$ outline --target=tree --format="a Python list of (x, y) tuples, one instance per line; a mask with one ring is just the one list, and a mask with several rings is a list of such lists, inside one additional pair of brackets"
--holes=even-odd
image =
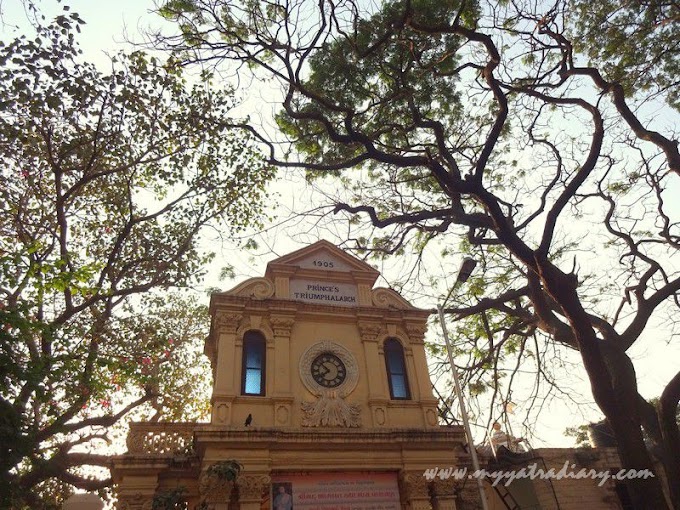
[(65, 14), (39, 30), (35, 41), (24, 37), (0, 46), (0, 152), (4, 163), (0, 175), (0, 370), (0, 507), (41, 508), (50, 506), (39, 497), (39, 491), (63, 492), (63, 484), (93, 491), (110, 485), (110, 478), (92, 479), (80, 469), (84, 466), (109, 466), (109, 457), (99, 452), (110, 428), (131, 412), (153, 414), (150, 419), (190, 417), (203, 413), (206, 403), (194, 402), (198, 376), (185, 368), (197, 360), (196, 346), (205, 334), (205, 310), (190, 295), (170, 293), (171, 288), (189, 288), (197, 282), (211, 256), (198, 237), (208, 226), (233, 234), (258, 223), (266, 195), (264, 188), (274, 171), (263, 163), (250, 137), (230, 130), (231, 91), (217, 91), (202, 83), (190, 87), (174, 61), (161, 62), (140, 52), (113, 57), (108, 75), (81, 61), (74, 34), (82, 20), (75, 14)]
[[(268, 145), (272, 164), (306, 168), (311, 177), (339, 175), (348, 193), (331, 206), (353, 224), (366, 220), (383, 235), (357, 237), (359, 248), (399, 254), (409, 251), (421, 254), (430, 246), (440, 247), (443, 256), (468, 252), (482, 262), (482, 277), (469, 289), (468, 302), (447, 310), (458, 319), (465, 319), (476, 368), (491, 376), (490, 386), (500, 384), (494, 360), (515, 358), (518, 365), (544, 341), (578, 350), (595, 399), (615, 431), (624, 468), (654, 469), (640, 430), (643, 425), (667, 453), (663, 460), (674, 505), (680, 506), (680, 442), (673, 418), (680, 394), (680, 373), (668, 383), (656, 410), (638, 394), (634, 367), (627, 352), (640, 338), (653, 315), (677, 309), (680, 277), (669, 259), (679, 248), (677, 213), (668, 206), (680, 169), (677, 136), (649, 128), (644, 116), (645, 82), (621, 82), (619, 73), (605, 73), (584, 61), (583, 45), (596, 44), (606, 33), (574, 43), (570, 34), (593, 23), (561, 1), (531, 6), (514, 2), (394, 0), (372, 7), (360, 2), (253, 2), (170, 0), (159, 11), (179, 24), (180, 34), (161, 38), (163, 46), (178, 50), (185, 64), (200, 62), (275, 80), (283, 87), (278, 121), (287, 145), (252, 123), (242, 125)], [(635, 508), (666, 508), (659, 478), (629, 482)], [(669, 84), (675, 82), (674, 70), (663, 61), (652, 61), (653, 70)], [(667, 23), (676, 28), (677, 17), (671, 6)], [(606, 63), (617, 55), (611, 53), (594, 55)], [(654, 34), (647, 30), (644, 41), (656, 41)]]
[(595, 5), (579, 0), (575, 0), (572, 5), (576, 15), (572, 28), (573, 34), (572, 39), (577, 47), (602, 69), (605, 78), (622, 85), (630, 94), (641, 88), (664, 95), (671, 106), (680, 110), (680, 81), (678, 77), (680, 70), (680, 48), (677, 42), (680, 37), (680, 14), (676, 3), (655, 0), (649, 1), (599, 2)]

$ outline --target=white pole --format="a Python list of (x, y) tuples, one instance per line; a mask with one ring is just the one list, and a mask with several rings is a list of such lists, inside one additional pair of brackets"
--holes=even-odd
[[(446, 345), (450, 365), (454, 383), (454, 388), (459, 404), (466, 437), (471, 457), (473, 468), (477, 473), (480, 469), (480, 466), (472, 436), (467, 413), (459, 380), (458, 372), (455, 366), (451, 347), (446, 325), (443, 306), (439, 304), (438, 309), (442, 330)], [(488, 510), (486, 496), (481, 478), (482, 477), (476, 476), (476, 480), (480, 494), (483, 510)]]

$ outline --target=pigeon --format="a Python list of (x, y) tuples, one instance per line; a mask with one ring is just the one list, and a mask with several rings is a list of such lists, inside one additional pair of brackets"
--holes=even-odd
[(252, 414), (249, 414), (246, 419), (245, 422), (245, 426), (247, 427), (251, 425), (252, 421)]

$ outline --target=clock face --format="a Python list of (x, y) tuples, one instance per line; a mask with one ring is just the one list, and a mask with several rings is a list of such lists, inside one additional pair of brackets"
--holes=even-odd
[(314, 380), (317, 384), (326, 388), (335, 388), (344, 382), (347, 372), (346, 368), (342, 361), (334, 354), (327, 352), (319, 354), (312, 362), (311, 367), (311, 373)]

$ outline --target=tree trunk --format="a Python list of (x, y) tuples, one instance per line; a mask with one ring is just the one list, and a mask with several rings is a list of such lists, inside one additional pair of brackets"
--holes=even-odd
[(632, 419), (624, 413), (605, 413), (614, 431), (618, 444), (618, 450), (623, 469), (636, 471), (647, 470), (654, 474), (654, 478), (625, 480), (633, 506), (637, 510), (659, 510), (668, 508), (662, 488), (662, 484), (653, 464), (645, 445), (639, 424)]
[(624, 351), (616, 346), (599, 339), (596, 335), (588, 315), (583, 308), (576, 291), (577, 282), (573, 276), (564, 273), (547, 261), (543, 260), (540, 265), (541, 277), (546, 289), (561, 307), (569, 322), (577, 342), (584, 366), (587, 372), (595, 400), (612, 427), (618, 443), (618, 451), (623, 469), (636, 471), (647, 470), (654, 474), (654, 478), (625, 480), (635, 510), (662, 510), (668, 508), (660, 480), (654, 469), (653, 463), (644, 443), (641, 426), (641, 421), (637, 411), (637, 392), (635, 375), (632, 364)]
[(674, 509), (680, 510), (680, 433), (677, 422), (677, 409), (680, 398), (680, 371), (668, 384), (660, 397), (658, 414), (665, 453), (665, 458), (664, 467), (670, 495)]

